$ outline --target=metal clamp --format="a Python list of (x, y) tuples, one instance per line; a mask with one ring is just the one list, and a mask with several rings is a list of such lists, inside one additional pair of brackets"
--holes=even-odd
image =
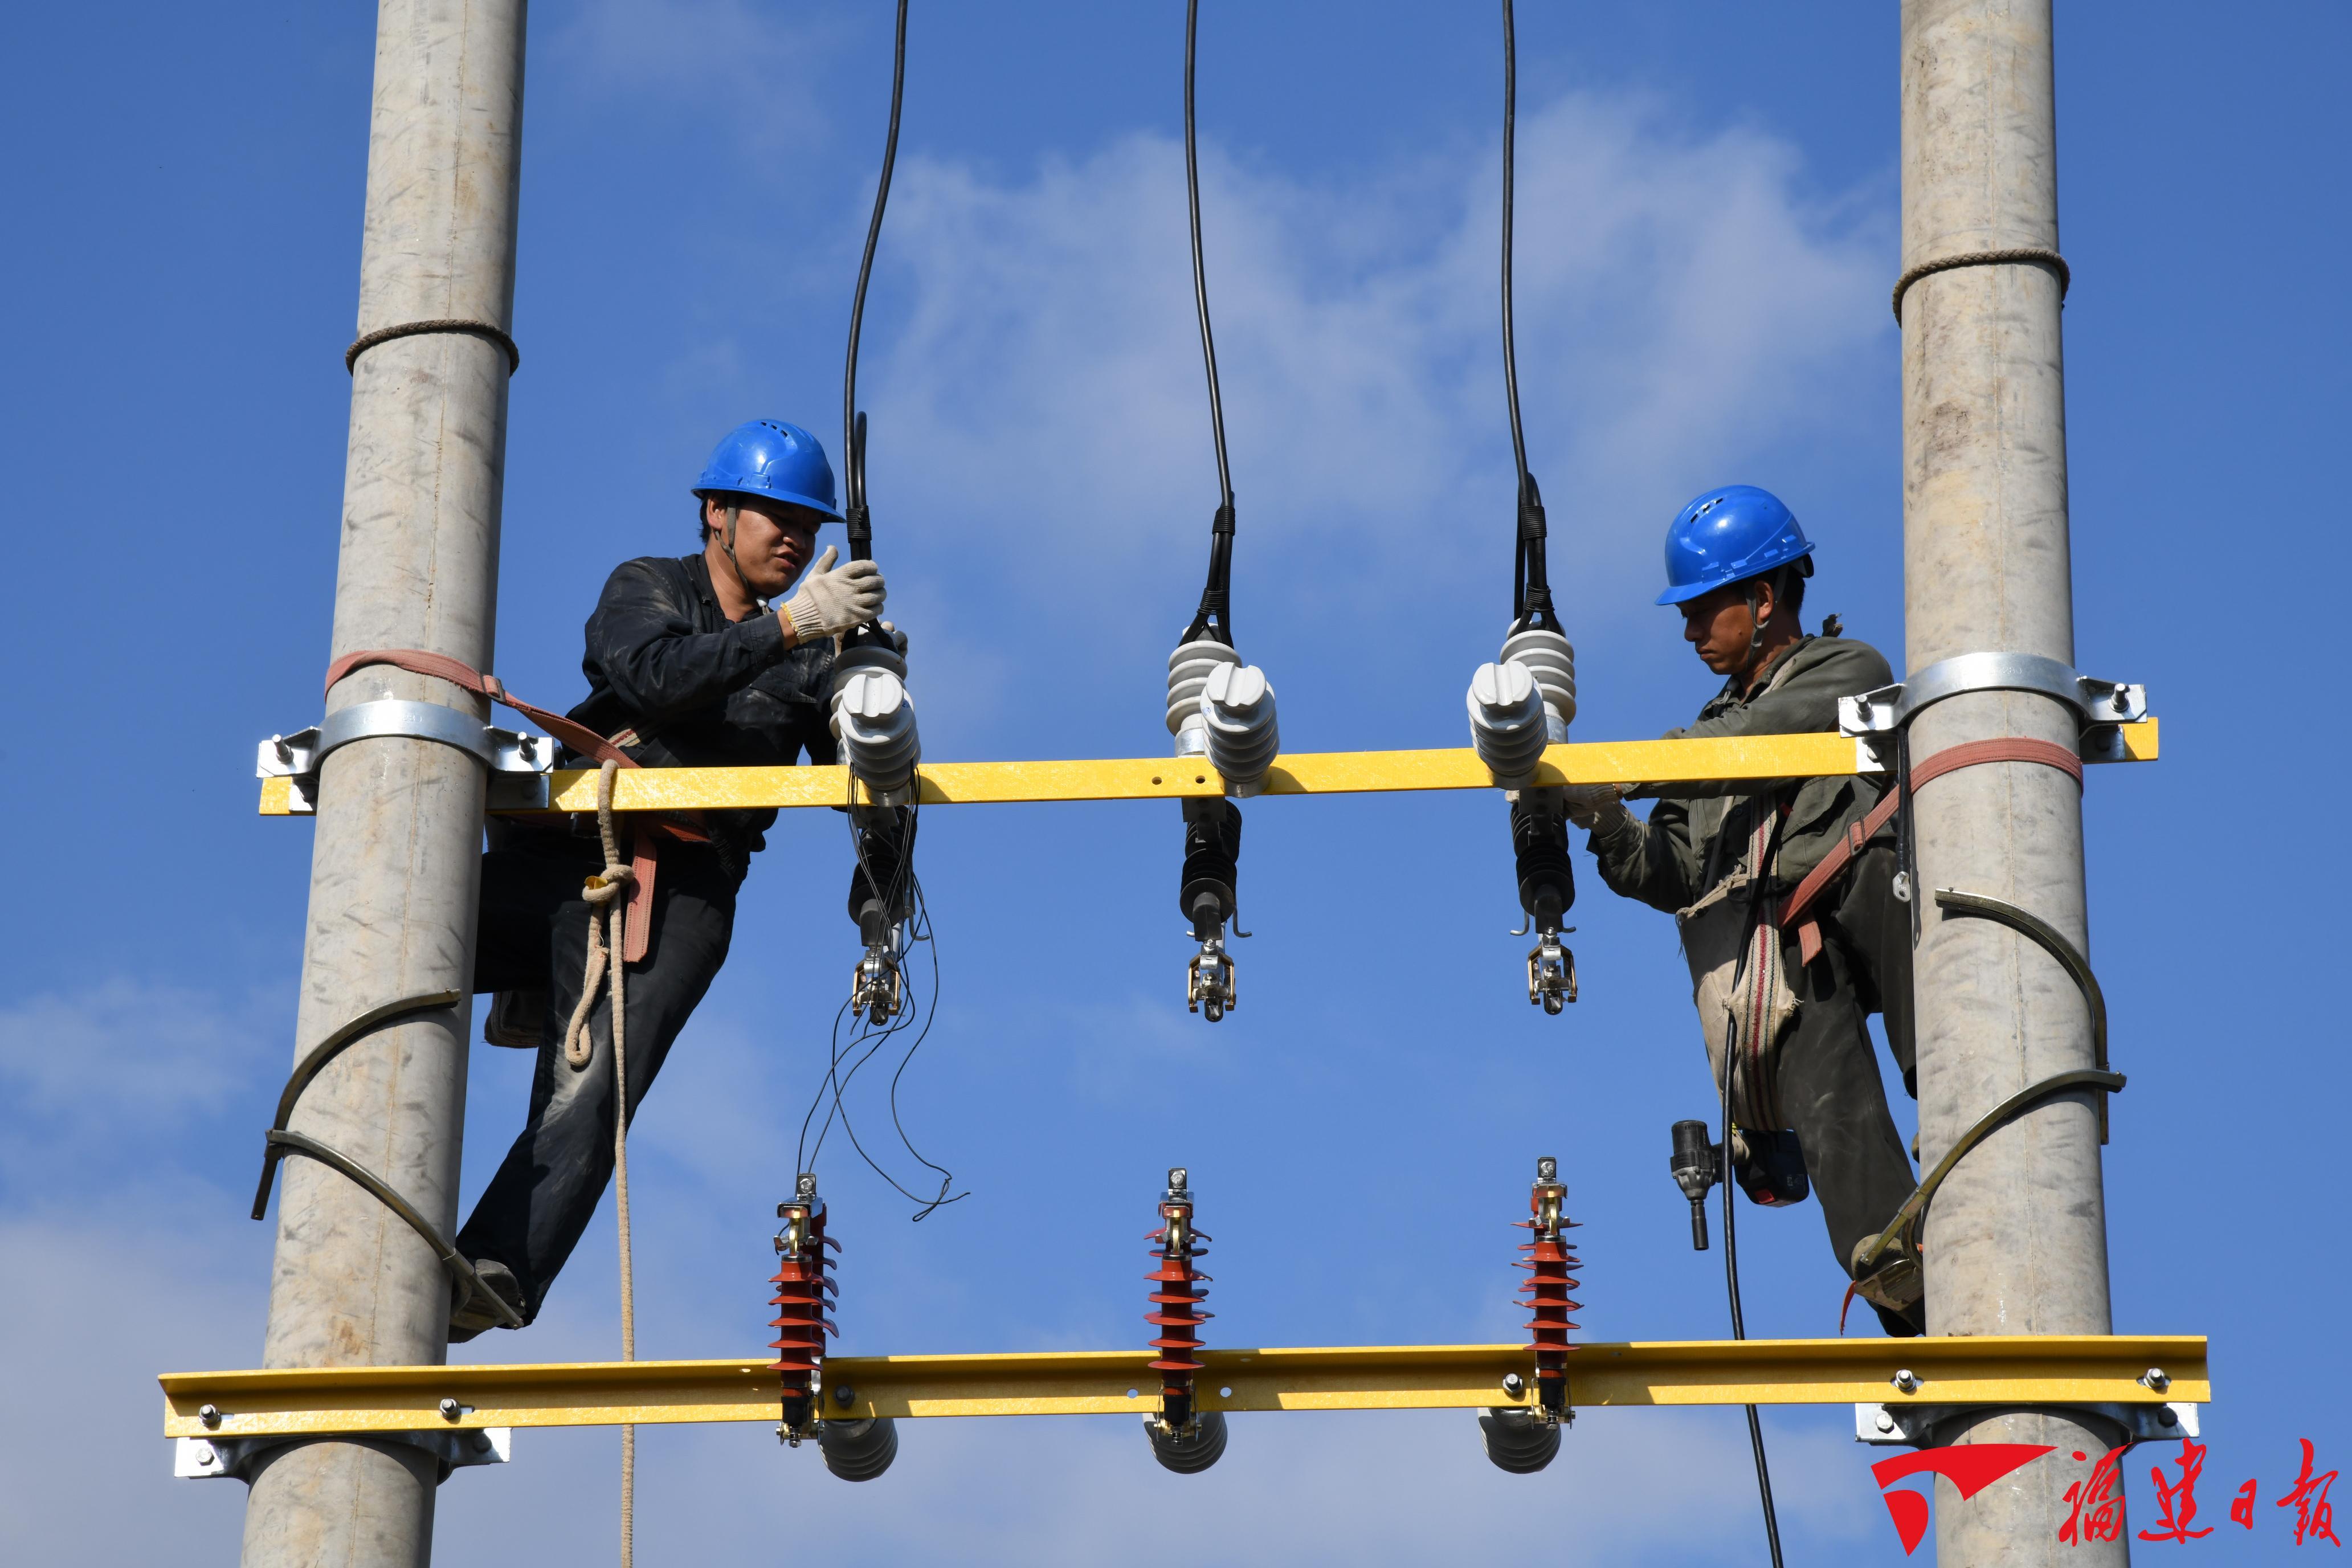
[(2006, 690), (2032, 692), (2057, 700), (2074, 710), (2082, 728), (2079, 748), (2086, 760), (2114, 760), (2123, 755), (2123, 741), (2115, 725), (2145, 721), (2149, 716), (2145, 685), (2113, 682), (2083, 676), (2061, 660), (2021, 653), (1978, 652), (1940, 660), (1899, 683), (1839, 700), (1839, 732), (1856, 737), (1900, 731), (1926, 707), (1948, 698), (1976, 691)]
[[(509, 1462), (512, 1442), (510, 1427), (373, 1432), (352, 1435), (338, 1440), (405, 1445), (422, 1449), (440, 1461), (439, 1479), (446, 1480), (454, 1468)], [(174, 1440), (173, 1474), (176, 1479), (232, 1479), (250, 1481), (261, 1458), (268, 1452), (294, 1444), (321, 1440), (318, 1437), (275, 1436), (242, 1437), (182, 1437)]]
[(461, 750), (485, 763), (492, 776), (495, 808), (510, 809), (546, 805), (548, 774), (552, 771), (558, 748), (551, 738), (489, 725), (459, 710), (427, 701), (386, 698), (341, 710), (320, 725), (291, 735), (272, 735), (257, 746), (257, 776), (289, 778), (289, 808), (297, 814), (315, 812), (317, 776), (326, 755), (343, 745), (363, 739), (397, 738), (430, 741)]
[[(1983, 1414), (1993, 1407), (1979, 1405), (1941, 1405), (1860, 1402), (1854, 1405), (1856, 1441), (1877, 1446), (1937, 1447), (1938, 1431), (1955, 1417)], [(2200, 1436), (2200, 1405), (2192, 1402), (2159, 1404), (2091, 1403), (2024, 1407), (2058, 1413), (2081, 1413), (2094, 1415), (2118, 1428), (2133, 1442)]]

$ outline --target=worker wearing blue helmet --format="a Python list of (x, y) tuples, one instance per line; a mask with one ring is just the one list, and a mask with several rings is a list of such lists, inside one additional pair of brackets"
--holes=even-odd
[[(1916, 1094), (1909, 1029), (1909, 922), (1896, 894), (1891, 829), (1853, 851), (1849, 839), (1881, 796), (1873, 781), (1844, 777), (1646, 787), (1583, 786), (1571, 790), (1571, 815), (1586, 826), (1602, 879), (1615, 891), (1676, 915), (1711, 1069), (1732, 1125), (1736, 1179), (1756, 1202), (1777, 1205), (1818, 1194), (1833, 1250), (1848, 1273), (1857, 1247), (1881, 1233), (1915, 1186), (1912, 1168), (1888, 1110), (1865, 1016), (1883, 1011), (1897, 1064)], [(1733, 485), (1704, 491), (1678, 512), (1666, 532), (1666, 586), (1655, 601), (1682, 614), (1685, 638), (1722, 685), (1691, 724), (1668, 738), (1836, 731), (1838, 700), (1890, 683), (1888, 662), (1870, 645), (1839, 636), (1836, 616), (1809, 636), (1800, 619), (1815, 548), (1788, 508), (1768, 490)], [(1892, 1258), (1854, 1285), (1893, 1335), (1918, 1334), (1925, 1327), (1916, 1260)], [(1803, 905), (1792, 898), (1811, 872), (1839, 858), (1846, 863)], [(1659, 796), (1644, 820), (1623, 805), (1626, 795)]]
[[(828, 718), (836, 637), (881, 614), (886, 584), (872, 562), (837, 563), (836, 550), (814, 548), (822, 526), (841, 521), (833, 471), (820, 443), (803, 426), (766, 418), (740, 425), (720, 441), (693, 484), (700, 541), (692, 553), (628, 560), (612, 573), (586, 625), (583, 665), (590, 693), (569, 715), (646, 766), (788, 765), (836, 760)], [(588, 952), (590, 913), (583, 888), (605, 864), (594, 818), (499, 820), (482, 866), (476, 990), (496, 994), (486, 1037), (539, 1052), (526, 1125), (455, 1241), (488, 1289), (530, 1321), (591, 1218), (614, 1168), (614, 1079), (608, 994), (585, 1020), (585, 1051), (566, 1049)], [(632, 1114), (728, 953), (738, 889), (776, 814), (772, 809), (695, 813), (641, 828), (660, 837), (645, 951), (626, 972), (627, 1109)], [(457, 1302), (449, 1338), (461, 1342), (502, 1321), (487, 1299)]]

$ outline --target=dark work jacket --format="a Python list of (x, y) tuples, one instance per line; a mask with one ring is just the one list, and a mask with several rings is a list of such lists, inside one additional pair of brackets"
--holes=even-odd
[[(1739, 867), (1759, 811), (1788, 808), (1771, 872), (1782, 894), (1794, 888), (1880, 799), (1881, 784), (1866, 776), (1654, 785), (1632, 793), (1661, 796), (1646, 821), (1626, 816), (1593, 835), (1591, 845), (1604, 882), (1617, 892), (1670, 912), (1686, 908)], [(1665, 732), (1668, 739), (1836, 731), (1838, 699), (1885, 687), (1893, 679), (1886, 659), (1866, 642), (1832, 637), (1805, 637), (1768, 665), (1757, 696), (1749, 698), (1736, 677), (1704, 706), (1693, 725)]]
[[(624, 563), (612, 573), (586, 625), (583, 667), (591, 693), (569, 716), (616, 741), (632, 758), (647, 766), (793, 765), (805, 753), (812, 762), (831, 764), (837, 756), (828, 721), (835, 649), (831, 639), (788, 649), (773, 612), (730, 623), (721, 610), (702, 555), (647, 557)], [(731, 875), (740, 880), (776, 816), (774, 809), (706, 811), (703, 820)]]

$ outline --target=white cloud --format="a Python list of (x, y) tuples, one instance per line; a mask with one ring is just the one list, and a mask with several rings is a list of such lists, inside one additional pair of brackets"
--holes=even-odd
[[(929, 158), (903, 168), (884, 248), (893, 295), (913, 279), (913, 309), (866, 379), (877, 411), (877, 476), (928, 548), (993, 550), (1013, 538), (1091, 563), (1099, 587), (1147, 568), (1192, 577), (1215, 491), (1186, 241), (1181, 144), (1135, 134), (1076, 163), (1055, 159), (1015, 183)], [(1653, 105), (1583, 95), (1526, 116), (1521, 130), (1517, 258), (1518, 354), (1531, 452), (1562, 542), (1582, 567), (1653, 554), (1656, 528), (1683, 499), (1775, 441), (1835, 428), (1849, 410), (1840, 392), (1886, 331), (1867, 306), (1885, 268), (1885, 215), (1813, 206), (1798, 193), (1796, 159), (1784, 145), (1749, 130), (1685, 139)], [(1486, 578), (1507, 546), (1511, 480), (1496, 320), (1496, 179), (1490, 145), (1431, 166), (1343, 186), (1310, 186), (1203, 152), (1208, 266), (1246, 572), (1279, 572), (1313, 599), (1332, 585), (1418, 580), (1433, 532)]]
[(745, 151), (764, 153), (823, 140), (828, 125), (816, 107), (818, 87), (832, 69), (842, 27), (797, 9), (789, 22), (749, 0), (595, 0), (559, 14), (552, 41), (573, 79), (594, 93), (687, 100), (694, 112), (730, 125)]
[[(1187, 241), (1181, 142), (1141, 132), (1013, 176), (931, 156), (903, 159), (882, 247), (861, 391), (874, 416), (873, 489), (890, 558), (919, 564), (892, 607), (918, 640), (928, 749), (940, 757), (1158, 745), (1147, 719), (1150, 656), (1171, 644), (1196, 599), (1216, 493)], [(1505, 618), (1513, 487), (1498, 330), (1496, 148), (1471, 144), (1401, 169), (1310, 184), (1229, 158), (1212, 143), (1202, 157), (1207, 262), (1239, 515), (1234, 604), (1244, 650), (1324, 724), (1352, 704), (1438, 712), (1393, 673), (1400, 639), (1428, 638), (1483, 658)], [(1697, 488), (1735, 479), (1786, 483), (1791, 450), (1874, 441), (1893, 341), (1877, 301), (1893, 246), (1884, 203), (1809, 197), (1789, 146), (1749, 128), (1695, 138), (1645, 100), (1581, 94), (1521, 119), (1517, 289), (1520, 375), (1530, 455), (1551, 514), (1553, 579), (1580, 644), (1627, 626), (1601, 697), (1687, 658), (1649, 607), (1662, 526)], [(1301, 725), (1294, 745), (1358, 743)], [(1090, 741), (1055, 739), (1083, 710)]]
[[(159, 1131), (183, 1130), (242, 1102), (263, 1103), (255, 1088), (291, 1065), (291, 1049), (274, 1027), (289, 1010), (278, 994), (256, 992), (236, 998), (129, 977), (117, 977), (77, 994), (37, 994), (0, 1010), (0, 1092), (8, 1107), (0, 1151), (0, 1175), (35, 1177), (67, 1151), (115, 1154)], [(119, 1180), (165, 1173), (149, 1163), (122, 1165)]]

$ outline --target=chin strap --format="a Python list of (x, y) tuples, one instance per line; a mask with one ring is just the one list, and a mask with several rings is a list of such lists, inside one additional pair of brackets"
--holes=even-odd
[(741, 571), (735, 549), (735, 538), (740, 507), (729, 506), (724, 508), (726, 521), (725, 529), (720, 537), (721, 549), (740, 588), (759, 613), (768, 613), (769, 606), (767, 599), (751, 589)]

